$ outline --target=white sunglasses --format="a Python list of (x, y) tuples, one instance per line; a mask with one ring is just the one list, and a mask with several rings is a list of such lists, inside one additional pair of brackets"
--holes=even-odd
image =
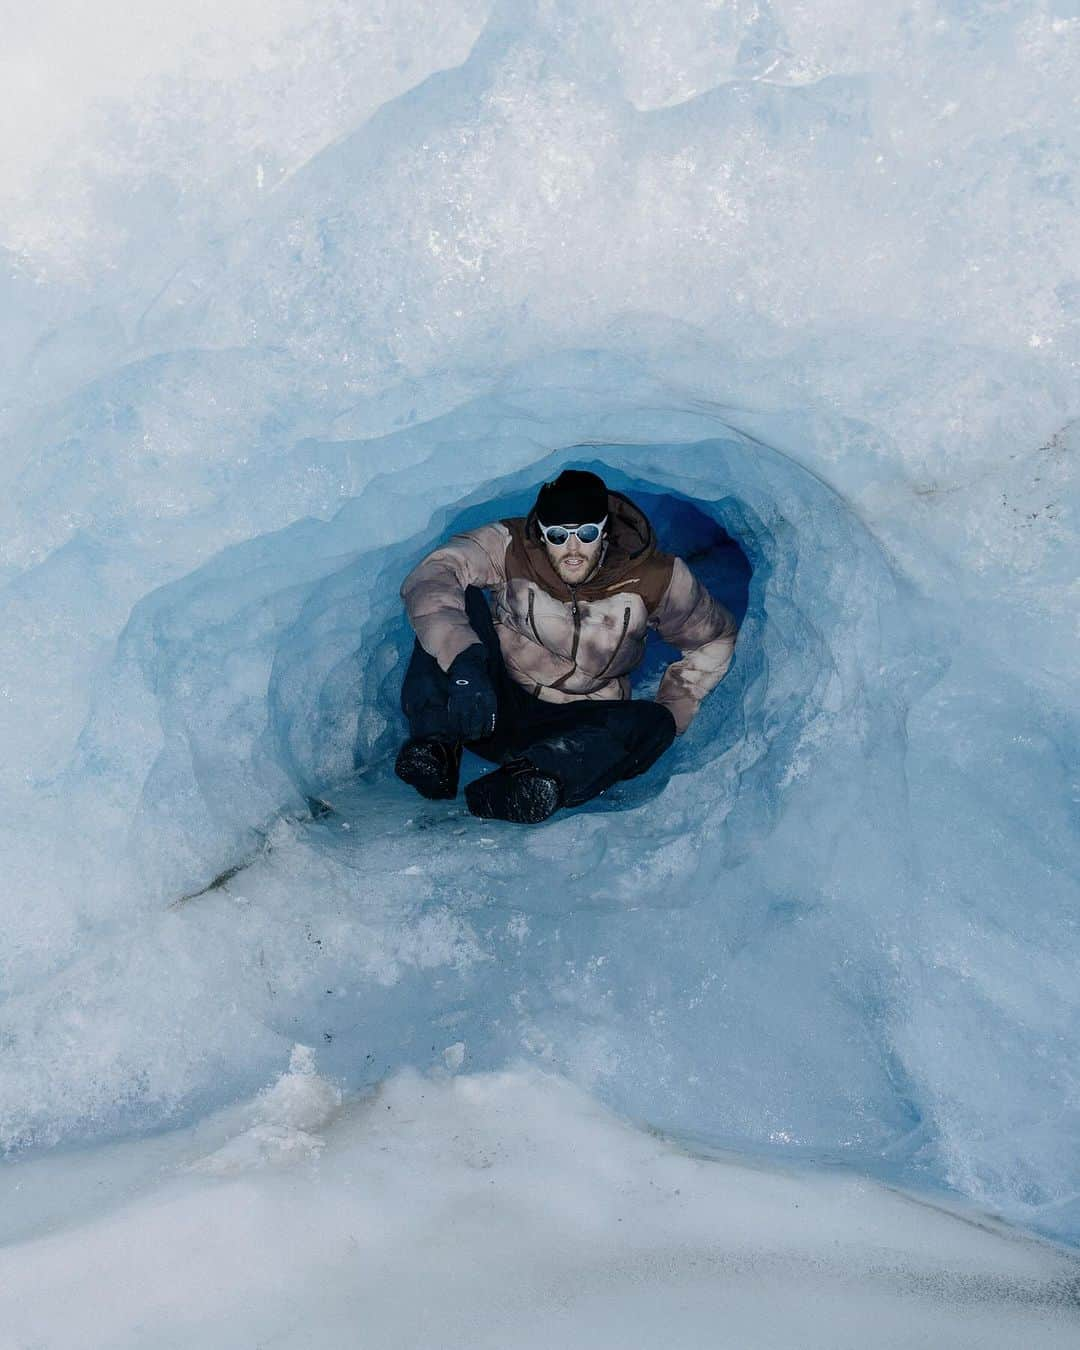
[(606, 514), (599, 523), (590, 523), (569, 527), (561, 525), (551, 526), (545, 526), (542, 522), (536, 521), (545, 541), (557, 547), (565, 545), (571, 535), (576, 535), (580, 542), (587, 544), (594, 542), (599, 538), (606, 524), (608, 518)]

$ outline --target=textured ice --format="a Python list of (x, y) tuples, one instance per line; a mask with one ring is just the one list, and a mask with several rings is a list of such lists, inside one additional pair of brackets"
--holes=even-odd
[[(306, 128), (267, 123), (291, 172), (217, 213), (213, 185), (250, 161), (214, 142), (212, 172), (184, 179), (186, 210), (174, 213), (173, 153), (211, 154), (202, 123), (165, 129), (160, 178), (125, 160), (142, 194), (99, 185), (100, 257), (92, 228), (60, 247), (13, 208), (4, 275), (0, 639), (5, 884), (0, 1139), (19, 1150), (178, 1122), (257, 1090), (303, 1041), (337, 1081), (359, 1088), (400, 1065), (495, 1069), (522, 1055), (569, 1076), (626, 1115), (703, 1144), (821, 1160), (955, 1190), (1015, 1220), (1075, 1240), (1078, 1218), (1075, 625), (1078, 317), (1075, 70), (1080, 18), (1068, 4), (813, 6), (791, 2), (711, 10), (679, 4), (662, 39), (652, 7), (542, 3), (447, 11), (462, 65), (416, 35), (413, 87), (374, 86), (378, 110), (318, 103)], [(650, 510), (662, 534), (744, 618), (735, 664), (690, 731), (648, 777), (532, 831), (480, 821), (409, 795), (388, 770), (402, 726), (395, 697), (411, 640), (396, 593), (402, 575), (446, 532), (526, 508), (538, 483), (567, 463), (596, 466)], [(244, 864), (225, 884), (173, 909), (169, 902)], [(129, 133), (112, 120), (101, 133), (106, 151)], [(338, 809), (311, 821), (313, 795)]]

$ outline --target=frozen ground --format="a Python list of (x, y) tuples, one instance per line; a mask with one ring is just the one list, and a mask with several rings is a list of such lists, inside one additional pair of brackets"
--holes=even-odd
[(855, 1177), (764, 1170), (733, 1159), (704, 1161), (618, 1121), (565, 1082), (530, 1071), (429, 1080), (404, 1072), (362, 1100), (347, 1100), (311, 1071), (311, 1053), (297, 1052), (291, 1073), (254, 1101), (180, 1133), (14, 1168), (17, 1189), (5, 1197), (0, 1275), (0, 1312), (5, 1346), (207, 1347), (490, 1347), (537, 1350), (557, 1344), (628, 1348), (858, 1350), (866, 1346), (1053, 1350), (1076, 1345), (1078, 1260), (997, 1227), (947, 1213)]
[[(211, 1206), (214, 1186), (252, 1185), (253, 1206), (324, 1183), (370, 1145), (371, 1107), (427, 1091), (424, 1130), (450, 1139), (459, 1102), (474, 1092), (475, 1128), (523, 1140), (529, 1110), (610, 1111), (704, 1151), (735, 1152), (919, 1189), (1075, 1246), (1080, 1226), (1076, 447), (1080, 438), (1079, 14), (1071, 0), (610, 4), (595, 0), (425, 6), (187, 1), (151, 32), (140, 19), (102, 45), (59, 0), (11, 25), (19, 135), (0, 140), (0, 1140), (6, 1181), (44, 1177), (17, 1215), (73, 1243), (41, 1277), (108, 1246), (88, 1193), (107, 1192), (112, 1223), (143, 1222), (152, 1192), (118, 1210), (131, 1177), (259, 1092), (301, 1042), (349, 1099), (309, 1170), (258, 1172), (258, 1182), (170, 1176), (179, 1203)], [(661, 766), (598, 805), (528, 832), (416, 805), (388, 767), (403, 726), (395, 704), (410, 641), (396, 588), (413, 561), (452, 529), (521, 510), (563, 464), (597, 465), (745, 617), (730, 676)], [(521, 1204), (552, 1205), (579, 1186), (573, 1155), (593, 1138), (563, 1123), (550, 1182), (513, 1172)], [(926, 1269), (959, 1231), (864, 1184), (876, 1214), (920, 1216)], [(722, 1230), (688, 1228), (692, 1247), (749, 1250)], [(605, 1124), (662, 1170), (659, 1145)], [(414, 1208), (400, 1221), (440, 1233), (440, 1211)], [(901, 1278), (875, 1286), (884, 1300), (906, 1297)], [(432, 1187), (465, 1185), (449, 1163)]]

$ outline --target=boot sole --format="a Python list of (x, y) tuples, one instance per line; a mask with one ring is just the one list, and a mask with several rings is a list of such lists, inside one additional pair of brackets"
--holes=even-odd
[(508, 787), (489, 784), (483, 778), (470, 783), (464, 791), (470, 814), (489, 819), (502, 819), (513, 823), (534, 824), (542, 822), (555, 812), (561, 804), (561, 789), (555, 779), (545, 776), (539, 776), (525, 781), (518, 780)]
[(429, 800), (448, 800), (456, 797), (458, 784), (457, 774), (451, 782), (446, 776), (446, 768), (440, 757), (427, 746), (406, 744), (399, 753), (395, 765), (395, 774), (403, 781)]

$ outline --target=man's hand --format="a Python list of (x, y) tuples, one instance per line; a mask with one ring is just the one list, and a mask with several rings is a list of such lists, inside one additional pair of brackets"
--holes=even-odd
[(477, 740), (491, 735), (495, 729), (497, 714), (497, 697), (487, 669), (487, 658), (484, 646), (478, 643), (469, 647), (458, 655), (452, 663), (448, 672), (450, 682), (447, 709), (451, 732), (464, 741)]

